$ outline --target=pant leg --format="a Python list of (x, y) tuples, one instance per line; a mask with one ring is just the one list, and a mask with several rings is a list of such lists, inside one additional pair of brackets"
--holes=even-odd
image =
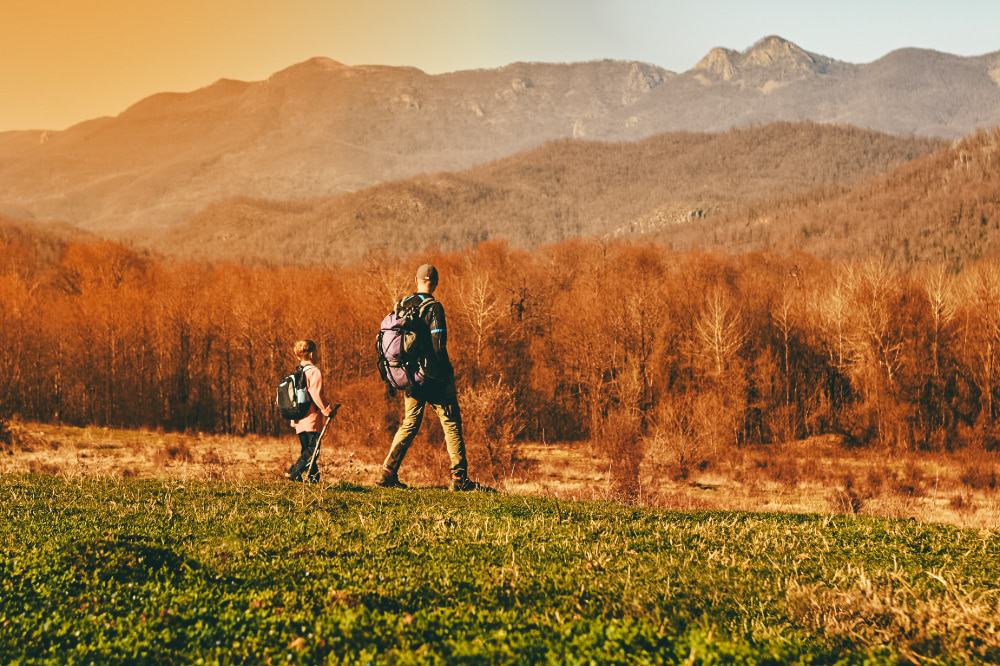
[(441, 423), (444, 434), (445, 441), (451, 464), (450, 472), (453, 478), (462, 479), (467, 478), (468, 470), (466, 451), (462, 427), (461, 413), (454, 389), (446, 393), (445, 399), (439, 403), (431, 403), (435, 410)]
[(410, 446), (418, 433), (421, 424), (426, 403), (406, 393), (404, 400), (404, 414), (403, 419), (394, 437), (383, 466), (388, 471), (394, 474), (398, 473), (399, 468)]
[[(318, 466), (319, 450), (318, 452), (319, 442), (319, 437), (320, 433), (316, 432), (308, 433), (309, 437), (308, 456), (304, 465), (309, 465), (306, 472), (306, 480), (310, 483), (318, 483), (320, 480), (320, 474)], [(311, 465), (308, 463), (312, 461)]]
[[(316, 442), (318, 439), (318, 433), (312, 432), (303, 432), (297, 434), (300, 442), (300, 453), (299, 457), (288, 470), (288, 475), (292, 480), (299, 481), (302, 479), (302, 475), (306, 470), (312, 457)], [(318, 469), (314, 463), (310, 475), (315, 471), (318, 477)]]

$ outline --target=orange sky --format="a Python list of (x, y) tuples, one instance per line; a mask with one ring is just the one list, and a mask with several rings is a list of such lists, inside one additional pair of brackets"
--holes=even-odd
[(221, 77), (255, 80), (310, 57), (324, 55), (347, 62), (413, 63), (418, 58), (431, 67), (436, 63), (436, 40), (425, 37), (449, 31), (448, 49), (465, 48), (476, 51), (475, 34), (493, 21), (492, 3), (482, 3), (470, 10), (448, 11), (434, 5), (463, 4), (431, 0), (395, 3), (384, 0), (271, 1), (247, 0), (0, 0), (0, 130), (32, 128), (60, 129), (72, 123), (100, 115), (114, 115), (142, 97), (161, 91), (182, 91), (204, 86)]
[(755, 2), (739, 0), (0, 0), (0, 129), (58, 129), (95, 116), (114, 115), (145, 96), (161, 91), (188, 91), (224, 77), (255, 81), (312, 56), (327, 56), (349, 64), (412, 65), (431, 72), (498, 66), (519, 60), (573, 61), (609, 58), (644, 60), (679, 72), (689, 68), (714, 45), (743, 49), (764, 35), (779, 34), (812, 51), (853, 62), (867, 62), (901, 46), (918, 46), (968, 55), (1000, 50), (1000, 0), (844, 0), (821, 4), (790, 0)]

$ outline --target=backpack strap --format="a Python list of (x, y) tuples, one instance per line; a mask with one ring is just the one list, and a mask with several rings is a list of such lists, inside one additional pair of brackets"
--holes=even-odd
[(418, 309), (418, 315), (422, 318), (427, 310), (432, 306), (439, 302), (431, 296), (429, 296), (422, 301)]
[(422, 318), (427, 310), (434, 304), (439, 302), (433, 296), (419, 293), (414, 293), (400, 299), (394, 306), (393, 311), (400, 315), (402, 310), (415, 306), (409, 304), (410, 300), (416, 298), (420, 300), (416, 306), (417, 316)]
[[(306, 365), (300, 365), (298, 369), (301, 369), (303, 373), (304, 386), (308, 391), (308, 378), (306, 373), (306, 369), (310, 367), (316, 368), (315, 364), (311, 363), (307, 363)], [(309, 401), (315, 405), (315, 400), (313, 400), (311, 393), (308, 393)]]

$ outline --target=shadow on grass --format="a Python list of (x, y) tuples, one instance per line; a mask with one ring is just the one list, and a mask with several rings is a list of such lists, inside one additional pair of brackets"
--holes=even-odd
[(102, 581), (115, 581), (119, 583), (142, 583), (153, 580), (177, 580), (188, 574), (201, 570), (202, 564), (180, 555), (166, 547), (152, 543), (148, 537), (136, 535), (117, 535), (109, 538), (81, 541), (73, 544), (61, 555), (62, 564), (84, 576), (95, 575)]

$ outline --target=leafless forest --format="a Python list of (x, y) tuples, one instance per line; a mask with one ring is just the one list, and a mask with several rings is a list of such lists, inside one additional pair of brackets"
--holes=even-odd
[[(1000, 436), (1000, 262), (983, 260), (955, 273), (932, 267), (903, 272), (884, 262), (829, 263), (801, 255), (717, 255), (671, 252), (653, 244), (567, 242), (529, 253), (487, 242), (465, 253), (421, 255), (439, 265), (444, 276), (440, 294), (448, 309), (452, 355), (464, 389), (493, 396), (471, 411), (504, 410), (494, 421), (509, 424), (497, 437), (552, 441), (597, 438), (628, 453), (640, 438), (665, 438), (700, 449), (769, 443), (832, 432), (854, 445), (926, 450), (997, 447)], [(373, 328), (395, 298), (409, 288), (415, 258), (404, 260), (374, 254), (359, 264), (334, 268), (283, 268), (174, 262), (147, 256), (108, 242), (39, 243), (9, 235), (2, 253), (8, 257), (0, 283), (1, 320), (0, 371), (10, 382), (4, 409), (33, 420), (234, 433), (270, 433), (282, 430), (271, 403), (273, 383), (292, 366), (291, 341), (304, 335), (317, 339), (334, 396), (348, 405), (346, 424), (351, 435), (366, 441), (392, 429), (396, 402), (385, 400), (373, 364)]]

